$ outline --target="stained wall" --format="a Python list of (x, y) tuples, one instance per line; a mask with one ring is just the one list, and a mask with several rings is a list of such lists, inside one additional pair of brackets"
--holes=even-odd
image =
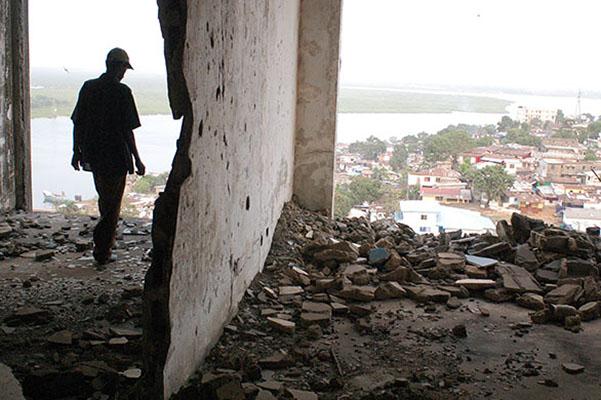
[[(250, 282), (261, 269), (269, 251), (273, 233), (284, 203), (290, 200), (295, 190), (315, 193), (332, 188), (334, 155), (335, 119), (322, 115), (335, 111), (336, 83), (324, 82), (329, 79), (337, 80), (338, 52), (327, 52), (327, 43), (334, 44), (339, 26), (340, 0), (253, 0), (159, 0), (159, 15), (165, 44), (170, 100), (174, 118), (183, 117), (181, 137), (165, 191), (156, 202), (153, 226), (153, 262), (145, 281), (144, 335), (145, 371), (152, 397), (166, 398), (175, 393), (197, 369), (235, 311)], [(328, 135), (322, 157), (316, 161), (314, 148), (299, 150), (298, 129), (303, 147), (323, 135)], [(295, 174), (299, 167), (321, 168), (320, 179), (309, 179), (295, 185)], [(309, 126), (297, 122), (300, 106), (305, 123), (315, 118), (324, 122)], [(321, 208), (331, 208), (331, 195), (317, 201)], [(320, 41), (320, 30), (326, 43), (315, 52), (313, 42)], [(301, 31), (303, 24), (312, 30), (303, 43)], [(299, 59), (307, 59), (301, 78)], [(309, 87), (318, 87), (317, 93), (307, 93)], [(304, 91), (303, 100), (299, 101), (299, 91)], [(321, 19), (320, 12), (330, 16)], [(303, 22), (302, 12), (309, 18)]]
[(31, 208), (31, 177), (30, 158), (29, 69), (27, 0), (0, 0), (0, 210), (10, 210), (16, 208), (27, 209)]

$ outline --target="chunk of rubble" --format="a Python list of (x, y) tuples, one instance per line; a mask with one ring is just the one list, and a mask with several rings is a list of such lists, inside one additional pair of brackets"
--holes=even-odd
[(584, 372), (585, 368), (585, 367), (579, 364), (573, 363), (563, 363), (562, 365), (562, 369), (566, 372), (570, 374), (578, 374)]
[(490, 258), (471, 255), (465, 255), (466, 262), (474, 266), (481, 268), (489, 268), (495, 266), (498, 262), (498, 260)]
[(527, 292), (538, 293), (542, 293), (542, 290), (538, 283), (525, 268), (505, 263), (501, 263), (496, 266), (496, 272), (500, 275), (503, 280), (503, 287), (509, 291), (516, 293), (523, 293)]
[(302, 294), (304, 291), (302, 287), (298, 286), (280, 286), (278, 290), (279, 296), (293, 296)]
[(577, 300), (579, 300), (583, 293), (583, 290), (581, 286), (576, 284), (565, 284), (560, 286), (546, 294), (544, 298), (546, 303), (565, 305), (575, 304)]
[(284, 333), (293, 334), (295, 331), (295, 323), (293, 322), (278, 318), (272, 317), (268, 317), (267, 320), (270, 326), (275, 329), (279, 331)]
[(426, 286), (409, 286), (405, 288), (409, 297), (413, 299), (418, 302), (427, 302), (446, 303), (451, 297), (450, 293), (445, 291), (433, 288)]
[(390, 258), (391, 254), (390, 250), (381, 247), (377, 247), (368, 251), (368, 264), (376, 267), (380, 267), (384, 265), (388, 260)]
[(438, 253), (437, 258), (437, 267), (443, 268), (457, 272), (461, 272), (464, 270), (466, 262), (465, 256), (460, 254), (445, 252), (441, 252), (443, 253)]
[(517, 297), (517, 304), (525, 308), (533, 310), (541, 310), (545, 308), (545, 304), (543, 296), (539, 294), (533, 293), (525, 293), (522, 295)]
[(489, 288), (493, 288), (496, 286), (496, 282), (494, 280), (486, 279), (460, 279), (455, 282), (455, 285), (464, 287), (469, 290), (479, 291), (480, 290), (484, 290)]
[(595, 301), (593, 302), (589, 302), (581, 306), (578, 311), (583, 321), (590, 321), (599, 318), (600, 311), (599, 302)]
[(51, 319), (52, 315), (50, 311), (41, 309), (34, 307), (23, 307), (18, 309), (4, 320), (8, 326), (31, 325), (39, 325), (48, 323)]
[(376, 288), (369, 286), (348, 286), (339, 291), (337, 295), (344, 299), (366, 302), (374, 300)]
[(73, 333), (70, 331), (66, 330), (62, 330), (55, 333), (47, 337), (47, 341), (52, 344), (63, 345), (71, 345), (73, 342)]
[(400, 298), (405, 297), (407, 294), (406, 290), (397, 282), (391, 281), (390, 282), (386, 282), (382, 284), (376, 289), (375, 294), (375, 298), (379, 300), (387, 299)]
[(302, 390), (290, 389), (286, 389), (286, 393), (291, 400), (318, 400), (319, 398), (317, 394), (313, 392)]
[(22, 388), (19, 382), (15, 377), (12, 372), (10, 368), (4, 364), (0, 363), (0, 390), (2, 393), (3, 399), (8, 400), (25, 400)]
[(402, 266), (391, 272), (382, 275), (378, 278), (383, 281), (395, 281), (400, 283), (415, 282), (422, 282), (422, 277), (417, 273), (410, 268)]

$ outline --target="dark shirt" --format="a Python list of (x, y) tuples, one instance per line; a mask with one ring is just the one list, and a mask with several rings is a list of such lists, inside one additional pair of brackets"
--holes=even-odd
[(91, 80), (85, 82), (80, 91), (77, 103), (71, 118), (80, 136), (79, 141), (79, 149), (82, 155), (81, 163), (84, 169), (95, 173), (107, 175), (121, 175), (134, 172), (131, 149), (128, 144), (128, 135), (132, 134), (132, 130), (141, 126), (133, 97), (129, 87), (103, 74), (99, 78)]

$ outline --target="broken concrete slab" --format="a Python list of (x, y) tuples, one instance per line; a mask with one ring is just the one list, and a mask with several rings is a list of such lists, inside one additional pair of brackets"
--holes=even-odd
[(317, 394), (313, 392), (302, 390), (290, 389), (286, 389), (286, 393), (289, 397), (292, 400), (318, 400), (319, 398)]
[(279, 296), (292, 296), (299, 295), (303, 293), (304, 293), (304, 289), (302, 287), (298, 286), (283, 286), (278, 289)]
[(47, 341), (52, 344), (63, 345), (71, 345), (73, 342), (73, 333), (70, 331), (66, 330), (62, 330), (55, 333), (47, 337)]
[(570, 374), (578, 374), (584, 372), (585, 368), (585, 367), (579, 364), (573, 363), (563, 363), (562, 365), (562, 369), (566, 372)]
[(541, 310), (545, 308), (544, 299), (542, 295), (534, 293), (525, 293), (522, 295), (517, 297), (517, 304), (525, 308), (533, 310)]
[(303, 312), (302, 312), (300, 316), (301, 325), (307, 327), (316, 324), (323, 327), (330, 325), (331, 321), (331, 315), (332, 314), (328, 313)]
[(500, 263), (495, 267), (497, 272), (503, 280), (503, 287), (510, 291), (517, 293), (523, 293), (527, 292), (538, 293), (542, 293), (542, 290), (537, 282), (525, 268), (505, 263)]
[(595, 302), (589, 302), (581, 306), (578, 311), (583, 321), (590, 321), (598, 318), (600, 313), (599, 302), (593, 301)]
[(380, 285), (376, 290), (375, 294), (375, 298), (379, 300), (395, 298), (401, 298), (406, 296), (407, 292), (399, 283), (394, 281), (389, 281), (391, 282), (386, 282)]
[(270, 326), (275, 329), (279, 331), (284, 333), (293, 334), (295, 331), (295, 323), (293, 322), (278, 318), (272, 317), (268, 317), (267, 320)]
[(387, 262), (391, 255), (391, 253), (388, 249), (377, 247), (368, 251), (368, 263), (373, 266), (380, 267), (384, 265)]
[(581, 286), (576, 284), (565, 284), (554, 289), (544, 296), (545, 302), (553, 304), (557, 304), (570, 305), (575, 303), (583, 294), (583, 290)]
[(3, 400), (25, 400), (21, 386), (19, 382), (15, 377), (12, 372), (10, 368), (4, 364), (0, 363), (0, 386)]
[(375, 298), (375, 294), (376, 288), (369, 286), (348, 286), (339, 291), (337, 295), (344, 299), (350, 300), (361, 301), (366, 302), (371, 301)]
[(496, 281), (489, 279), (460, 279), (455, 282), (455, 285), (464, 287), (469, 290), (483, 290), (496, 287)]
[(443, 268), (459, 272), (463, 271), (466, 263), (465, 255), (456, 254), (456, 253), (443, 252), (437, 254), (437, 266)]
[(485, 257), (481, 257), (473, 255), (465, 255), (466, 262), (474, 266), (481, 268), (489, 268), (495, 266), (498, 262), (498, 260), (490, 258)]

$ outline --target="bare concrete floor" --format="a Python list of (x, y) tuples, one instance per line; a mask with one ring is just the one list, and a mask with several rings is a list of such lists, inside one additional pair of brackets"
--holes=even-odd
[[(529, 311), (509, 303), (495, 304), (482, 299), (465, 299), (458, 310), (449, 310), (444, 304), (425, 307), (407, 299), (374, 302), (375, 312), (368, 318), (342, 316), (333, 318), (331, 325), (323, 329), (323, 335), (318, 339), (310, 336), (306, 329), (297, 327), (295, 335), (279, 333), (269, 328), (259, 313), (273, 306), (248, 297), (207, 362), (203, 372), (217, 374), (239, 369), (240, 357), (247, 362), (268, 358), (277, 353), (291, 355), (291, 361), (275, 368), (262, 368), (260, 377), (253, 382), (261, 388), (261, 383), (276, 381), (290, 388), (302, 389), (316, 393), (323, 399), (359, 398), (496, 399), (601, 399), (601, 320), (585, 323), (583, 332), (573, 333), (555, 325), (530, 325)], [(583, 373), (572, 375), (562, 369), (562, 363), (576, 363), (586, 367)], [(467, 337), (455, 337), (450, 330), (459, 324), (466, 325)], [(404, 384), (405, 378), (415, 389), (409, 392), (386, 388)], [(291, 304), (278, 311), (296, 316), (298, 306)], [(264, 284), (271, 279), (264, 274), (255, 281)], [(488, 311), (489, 316), (482, 316), (480, 307)], [(379, 391), (388, 393), (377, 397)]]
[[(495, 304), (478, 297), (461, 299), (461, 306), (454, 310), (437, 303), (418, 304), (407, 298), (369, 302), (370, 315), (334, 315), (331, 321), (318, 330), (298, 323), (302, 301), (321, 301), (318, 294), (308, 292), (285, 299), (265, 296), (265, 288), (293, 284), (284, 272), (288, 264), (297, 258), (299, 245), (285, 236), (276, 239), (266, 270), (256, 278), (234, 317), (199, 373), (179, 398), (206, 399), (205, 383), (237, 381), (245, 391), (242, 398), (254, 399), (256, 395), (291, 398), (286, 389), (297, 389), (316, 394), (319, 399), (597, 399), (601, 398), (601, 320), (583, 323), (583, 332), (573, 333), (558, 325), (530, 325), (529, 311), (510, 303)], [(0, 361), (9, 366), (22, 384), (28, 399), (123, 399), (136, 390), (142, 352), (140, 341), (141, 285), (149, 260), (149, 221), (129, 221), (121, 225), (122, 238), (116, 251), (120, 261), (98, 271), (89, 258), (89, 250), (78, 251), (90, 237), (89, 228), (95, 223), (87, 217), (67, 219), (61, 216), (35, 215), (12, 219), (16, 232), (0, 241), (0, 249), (10, 242), (31, 250), (50, 242), (55, 254), (44, 262), (22, 256), (6, 256), (0, 263)], [(268, 324), (266, 314), (268, 309), (297, 322), (295, 334), (283, 333)], [(14, 318), (15, 310), (33, 307), (44, 312), (22, 319)], [(569, 374), (562, 369), (563, 363), (577, 363), (585, 368), (581, 374)], [(456, 336), (451, 331), (458, 325), (465, 325), (467, 337)], [(231, 395), (221, 390), (219, 400)]]
[(92, 260), (90, 247), (91, 230), (96, 223), (89, 217), (65, 217), (53, 214), (10, 215), (1, 221), (14, 229), (0, 240), (0, 251), (3, 255), (0, 266), (0, 362), (8, 365), (21, 383), (27, 399), (76, 399), (95, 398), (102, 399), (122, 397), (135, 385), (141, 364), (141, 329), (140, 325), (142, 286), (144, 275), (149, 265), (150, 220), (122, 221), (119, 228), (119, 239), (115, 253), (119, 259), (105, 268), (98, 268)]

